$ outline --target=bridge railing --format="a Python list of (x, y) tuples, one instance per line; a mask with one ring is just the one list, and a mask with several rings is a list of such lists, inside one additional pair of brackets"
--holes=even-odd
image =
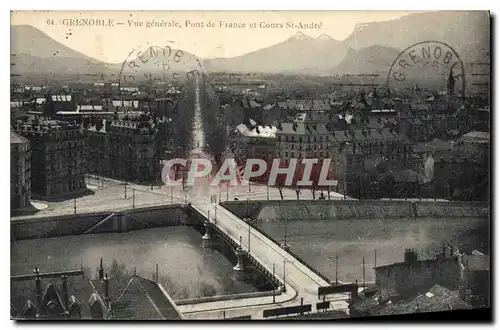
[[(278, 288), (284, 285), (283, 283), (277, 279), (276, 274), (273, 275), (270, 271), (263, 266), (256, 258), (246, 251), (245, 250), (245, 254), (251, 264), (267, 278), (271, 279), (272, 285)], [(215, 225), (214, 230), (219, 237), (233, 248), (235, 249), (239, 246), (239, 242), (232, 238), (222, 230), (222, 229)], [(200, 210), (193, 206), (194, 205), (189, 205), (191, 210), (196, 213), (200, 216), (204, 217)]]
[[(249, 263), (250, 263), (267, 278), (271, 279), (272, 282), (275, 287), (279, 287), (283, 285), (272, 273), (260, 263), (256, 259), (256, 258), (246, 251), (245, 252), (247, 258)], [(225, 233), (218, 227), (214, 225), (214, 229), (219, 237), (234, 248), (236, 248), (240, 245), (235, 240)]]

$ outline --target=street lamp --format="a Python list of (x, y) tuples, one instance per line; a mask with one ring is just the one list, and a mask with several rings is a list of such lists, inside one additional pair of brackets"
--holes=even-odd
[(132, 189), (132, 194), (133, 208), (135, 208), (135, 189)]
[(283, 287), (282, 292), (286, 292), (286, 263), (289, 260), (284, 259), (283, 262)]
[(338, 254), (336, 254), (336, 258), (335, 256), (336, 262), (336, 285), (338, 285)]
[(246, 211), (246, 216), (248, 219), (249, 215), (249, 199), (247, 196)]
[(273, 262), (273, 266), (272, 271), (273, 271), (272, 275), (272, 279), (273, 295), (273, 303), (277, 302), (275, 300), (275, 286), (274, 282), (275, 278), (275, 265)]
[(250, 254), (250, 244), (251, 228), (250, 219), (246, 220), (248, 221), (248, 251)]
[(287, 240), (287, 220), (285, 217), (284, 230), (284, 247), (286, 250), (287, 243), (286, 238)]

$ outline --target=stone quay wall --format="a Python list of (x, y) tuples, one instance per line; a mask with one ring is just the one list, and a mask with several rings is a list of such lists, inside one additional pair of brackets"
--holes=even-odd
[(377, 219), (384, 218), (452, 217), (488, 217), (490, 213), (490, 207), (488, 203), (482, 202), (411, 201), (369, 200), (324, 200), (304, 201), (288, 200), (266, 201), (231, 201), (219, 203), (240, 218), (250, 218), (263, 221), (302, 220), (325, 220), (359, 218)]
[(89, 233), (123, 232), (154, 227), (172, 226), (181, 225), (191, 225), (190, 221), (182, 205), (167, 205), (163, 206), (159, 206), (130, 209), (125, 211), (113, 212), (112, 211), (58, 216), (52, 216), (40, 218), (22, 218), (11, 221), (11, 238), (16, 240), (55, 237), (59, 236), (78, 235)]

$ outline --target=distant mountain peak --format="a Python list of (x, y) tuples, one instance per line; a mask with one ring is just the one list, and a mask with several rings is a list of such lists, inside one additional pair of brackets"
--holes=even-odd
[(308, 36), (302, 32), (298, 31), (300, 32), (295, 33), (293, 36), (288, 39), (289, 41), (296, 40), (312, 40), (313, 38), (309, 36)]
[(317, 39), (316, 37), (316, 40), (332, 40), (334, 39), (330, 36), (325, 34), (320, 35)]

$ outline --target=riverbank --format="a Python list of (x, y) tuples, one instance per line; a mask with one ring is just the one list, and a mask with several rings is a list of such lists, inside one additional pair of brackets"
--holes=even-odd
[(490, 217), (490, 203), (480, 202), (415, 201), (364, 200), (314, 200), (304, 201), (280, 200), (278, 201), (248, 201), (244, 202), (234, 201), (224, 202), (220, 204), (236, 215), (242, 218), (250, 218), (261, 221), (304, 220), (320, 220), (353, 219), (357, 218), (370, 219), (400, 218), (457, 217)]

